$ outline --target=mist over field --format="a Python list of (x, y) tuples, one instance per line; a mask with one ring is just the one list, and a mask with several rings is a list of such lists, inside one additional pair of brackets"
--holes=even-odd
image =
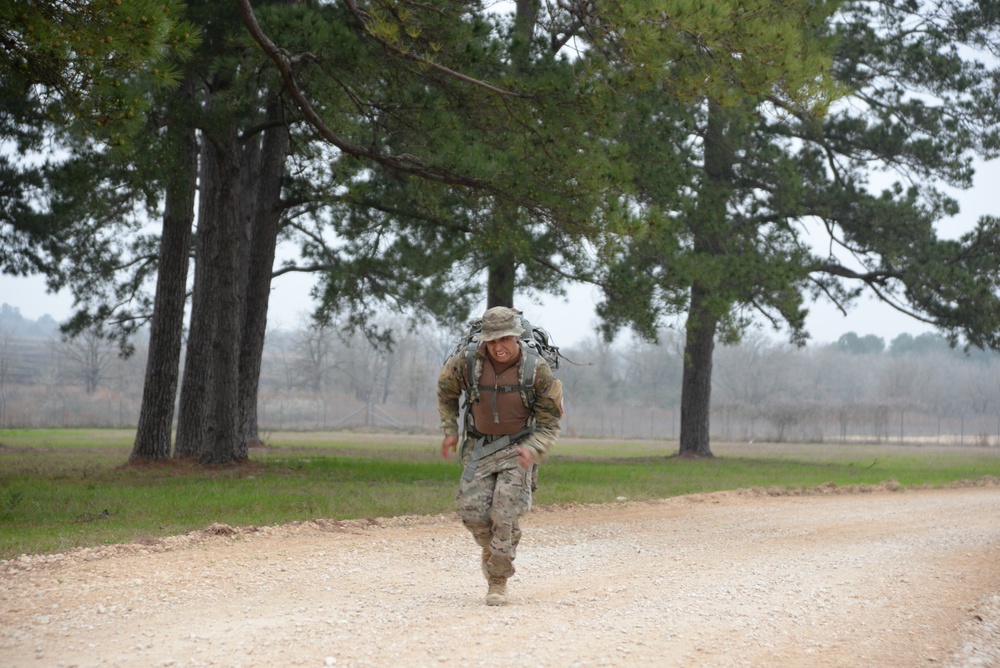
[[(847, 333), (834, 343), (799, 348), (756, 333), (737, 345), (717, 348), (712, 399), (713, 439), (736, 442), (895, 442), (997, 446), (1000, 441), (1000, 355), (952, 348), (937, 334), (901, 335), (892, 340)], [(262, 433), (278, 430), (383, 429), (435, 434), (439, 426), (434, 391), (438, 370), (457, 342), (453, 332), (387, 320), (397, 338), (392, 350), (378, 350), (361, 337), (343, 339), (334, 329), (269, 330), (266, 341), (258, 402)], [(63, 341), (53, 318), (25, 319), (15, 307), (0, 306), (0, 427), (135, 427), (146, 361), (144, 341), (140, 339), (132, 356), (122, 360), (115, 344), (92, 336)], [(561, 350), (572, 362), (563, 362), (555, 374), (564, 382), (566, 402), (563, 435), (590, 438), (610, 437), (673, 440), (678, 436), (682, 345), (677, 332), (663, 331), (658, 345), (629, 341), (607, 345), (595, 337)]]

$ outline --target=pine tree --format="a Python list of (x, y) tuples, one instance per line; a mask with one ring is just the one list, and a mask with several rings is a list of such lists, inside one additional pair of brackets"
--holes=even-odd
[[(1000, 91), (997, 71), (976, 60), (975, 51), (997, 44), (997, 14), (986, 4), (889, 3), (847, 3), (828, 25), (815, 24), (818, 46), (830, 42), (834, 59), (830, 72), (844, 97), (824, 117), (809, 113), (799, 105), (775, 95), (746, 98), (728, 106), (710, 98), (707, 104), (680, 110), (663, 105), (663, 116), (645, 115), (647, 138), (665, 148), (665, 161), (675, 169), (668, 174), (649, 171), (639, 195), (653, 204), (638, 233), (632, 235), (608, 272), (609, 297), (602, 309), (610, 331), (625, 322), (652, 336), (660, 316), (687, 311), (685, 369), (683, 385), (681, 453), (710, 455), (708, 419), (714, 339), (735, 340), (752, 324), (754, 314), (788, 329), (793, 342), (805, 342), (806, 297), (827, 296), (844, 309), (865, 290), (970, 345), (996, 347), (1000, 311), (997, 219), (982, 219), (974, 231), (956, 240), (938, 238), (937, 224), (957, 212), (957, 204), (939, 191), (941, 183), (965, 188), (971, 184), (970, 159), (997, 157), (1000, 124), (995, 103)], [(868, 181), (877, 168), (895, 173), (901, 180), (881, 192), (871, 192)], [(664, 196), (672, 184), (691, 194), (690, 200)], [(818, 245), (805, 231), (810, 227), (827, 233), (829, 240)], [(631, 281), (628, 269), (634, 270), (640, 281)]]
[(50, 188), (50, 182), (77, 169), (83, 161), (70, 158), (65, 165), (45, 152), (49, 142), (55, 141), (90, 152), (104, 152), (108, 146), (123, 147), (143, 121), (150, 87), (174, 87), (180, 79), (174, 62), (186, 56), (197, 43), (197, 32), (184, 20), (180, 3), (172, 1), (116, 0), (69, 1), (57, 3), (12, 0), (0, 6), (0, 93), (3, 112), (0, 116), (0, 136), (9, 147), (0, 158), (0, 271), (23, 275), (48, 271), (67, 248), (67, 221), (40, 208), (37, 194)]

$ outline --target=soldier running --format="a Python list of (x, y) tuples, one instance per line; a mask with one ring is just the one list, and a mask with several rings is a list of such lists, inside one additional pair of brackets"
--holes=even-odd
[(558, 437), (562, 412), (562, 384), (555, 379), (547, 361), (518, 338), (524, 332), (517, 311), (504, 307), (493, 307), (484, 313), (481, 331), (472, 338), (479, 345), (468, 355), (461, 349), (446, 361), (438, 379), (438, 403), (444, 437), (441, 450), (446, 459), (459, 448), (459, 400), (464, 391), (469, 399), (463, 443), (460, 452), (463, 472), (456, 498), (456, 509), (464, 525), (482, 548), (481, 567), (488, 584), (486, 605), (501, 605), (507, 602), (506, 582), (516, 572), (513, 563), (521, 534), (519, 518), (531, 505), (530, 471), (554, 444)]

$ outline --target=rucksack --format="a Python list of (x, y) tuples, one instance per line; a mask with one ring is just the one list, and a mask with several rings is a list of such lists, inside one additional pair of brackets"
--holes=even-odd
[[(534, 389), (534, 372), (538, 356), (543, 357), (553, 371), (559, 368), (560, 359), (568, 359), (559, 352), (559, 347), (554, 345), (550, 335), (545, 329), (532, 325), (523, 315), (521, 311), (513, 309), (518, 314), (523, 332), (519, 339), (524, 343), (527, 354), (521, 365), (519, 377), (520, 388), (526, 407), (532, 408), (535, 400)], [(453, 354), (463, 352), (466, 363), (466, 397), (471, 397), (477, 394), (473, 385), (476, 352), (480, 344), (472, 338), (482, 331), (482, 319), (478, 318), (470, 321), (462, 339), (458, 344)]]

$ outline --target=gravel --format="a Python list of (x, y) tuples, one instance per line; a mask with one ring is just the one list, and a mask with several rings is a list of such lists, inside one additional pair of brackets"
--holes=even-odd
[(640, 502), (536, 508), (525, 520), (517, 574), (509, 583), (510, 604), (486, 607), (477, 549), (454, 515), (390, 518), (348, 522), (324, 520), (274, 527), (213, 526), (188, 535), (0, 561), (0, 655), (4, 666), (660, 666), (1000, 666), (1000, 487), (994, 479), (963, 488), (905, 491), (892, 482), (873, 488), (823, 487), (794, 494), (759, 489)]

